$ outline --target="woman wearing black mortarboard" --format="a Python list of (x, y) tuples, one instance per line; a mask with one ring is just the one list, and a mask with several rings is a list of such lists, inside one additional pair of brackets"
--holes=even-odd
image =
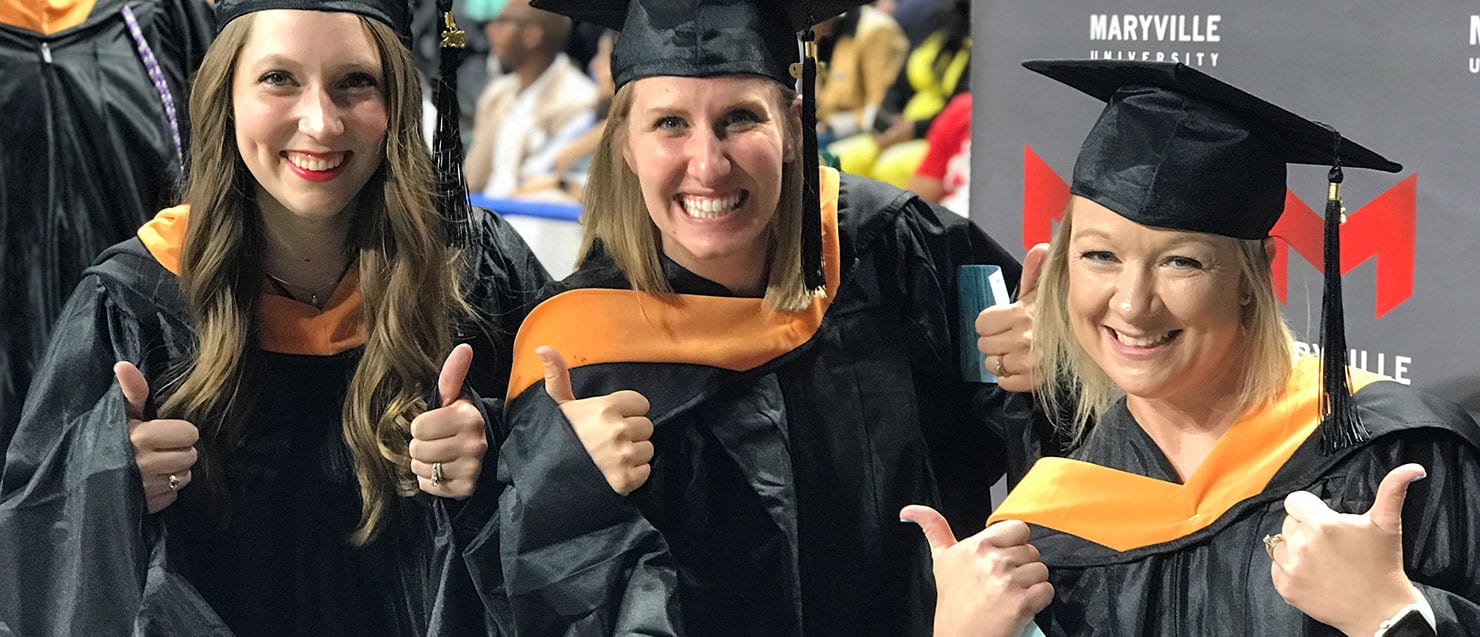
[[(493, 472), (482, 470), (489, 429), (479, 395), (497, 395), (506, 384), (513, 327), (547, 277), (527, 248), (499, 218), (467, 208), (457, 161), (455, 108), (444, 108), (435, 162), (422, 140), (420, 82), (403, 44), (406, 6), (393, 0), (227, 0), (216, 5), (220, 34), (205, 55), (191, 95), (191, 171), (185, 204), (163, 211), (128, 240), (107, 251), (74, 292), (26, 405), (0, 483), (0, 634), (481, 634), (492, 630), (458, 553), (464, 499)], [(457, 33), (449, 22), (446, 43), (455, 46)]]
[[(1015, 281), (1020, 268), (1005, 251), (960, 217), (892, 187), (818, 168), (808, 93), (816, 69), (798, 59), (797, 31), (859, 2), (673, 1), (537, 2), (538, 6), (621, 29), (611, 60), (618, 89), (585, 192), (585, 258), (521, 327), (510, 388), (509, 433), (498, 464), (503, 493), (481, 544), (470, 546), (468, 562), (492, 609), (520, 634), (929, 634), (931, 590), (927, 546), (895, 513), (915, 497), (936, 503), (961, 524), (981, 525), (989, 506), (985, 489), (1001, 472), (995, 424), (976, 419), (971, 400), (1003, 401), (995, 386), (966, 384), (959, 379), (956, 274), (958, 264), (993, 263)], [(790, 89), (802, 76), (803, 100)]]
[[(1386, 636), (1475, 634), (1480, 618), (1480, 427), (1460, 407), (1347, 365), (1339, 276), (1340, 185), (1343, 166), (1395, 171), (1401, 167), (1334, 132), (1183, 65), (1041, 60), (1025, 65), (1108, 103), (1077, 157), (1068, 212), (1056, 233), (1039, 286), (1033, 336), (1046, 412), (1066, 414), (1060, 430), (1074, 443), (1066, 458), (1040, 458), (993, 515), (991, 527), (963, 543), (936, 542), (939, 633), (1018, 635), (1034, 609), (1037, 627), (1049, 635), (1313, 635)], [(1295, 354), (1270, 281), (1274, 238), (1268, 234), (1283, 210), (1286, 162), (1333, 166), (1328, 193), (1321, 358)], [(909, 509), (930, 536), (948, 531), (929, 511)], [(989, 633), (981, 627), (1005, 619), (1007, 609), (1029, 609), (1016, 624)]]

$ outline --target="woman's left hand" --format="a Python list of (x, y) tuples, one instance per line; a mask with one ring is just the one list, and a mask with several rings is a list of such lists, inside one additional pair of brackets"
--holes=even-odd
[(463, 384), (471, 365), (473, 353), (469, 344), (457, 345), (446, 360), (437, 381), (441, 407), (427, 411), (414, 419), (411, 426), (412, 439), (408, 451), (411, 458), (411, 469), (418, 477), (418, 486), (424, 492), (434, 495), (462, 499), (471, 495), (481, 472), (482, 460), (488, 447), (483, 415), (462, 393)]
[(1365, 514), (1346, 514), (1334, 512), (1312, 493), (1297, 490), (1285, 499), (1286, 516), (1281, 533), (1271, 541), (1271, 574), (1274, 586), (1285, 601), (1316, 620), (1341, 630), (1345, 635), (1371, 636), (1381, 623), (1415, 600), (1413, 587), (1404, 571), (1401, 525), (1403, 505), (1409, 483), (1426, 476), (1423, 466), (1408, 463), (1393, 470), (1380, 482), (1372, 508)]

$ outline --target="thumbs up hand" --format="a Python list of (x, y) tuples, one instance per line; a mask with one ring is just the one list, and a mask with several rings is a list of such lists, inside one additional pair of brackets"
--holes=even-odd
[(998, 386), (1011, 392), (1028, 392), (1036, 388), (1042, 380), (1037, 372), (1036, 358), (1031, 349), (1034, 313), (1036, 308), (1036, 291), (1039, 275), (1049, 254), (1049, 244), (1036, 244), (1027, 254), (1024, 260), (1017, 300), (1010, 304), (990, 306), (979, 313), (975, 325), (978, 336), (978, 350), (985, 356), (987, 369), (998, 375)]
[(560, 353), (549, 347), (535, 349), (544, 364), (546, 391), (569, 421), (577, 437), (611, 486), (618, 494), (627, 495), (642, 485), (650, 476), (654, 447), (651, 441), (653, 425), (647, 414), (650, 407), (648, 400), (637, 391), (623, 390), (608, 395), (581, 399), (575, 398), (566, 361)]
[(1048, 581), (1048, 568), (1041, 562), (1038, 550), (1028, 543), (1029, 528), (1020, 521), (999, 522), (958, 543), (947, 521), (929, 506), (909, 505), (900, 512), (901, 519), (920, 526), (931, 549), (937, 594), (934, 634), (939, 637), (981, 636), (986, 637), (1017, 637), (1030, 620), (1053, 600), (1053, 587)]
[(1265, 541), (1271, 558), (1271, 575), (1275, 588), (1288, 603), (1313, 618), (1350, 635), (1373, 635), (1380, 624), (1405, 606), (1416, 601), (1414, 590), (1404, 571), (1401, 522), (1403, 505), (1409, 484), (1426, 476), (1423, 466), (1408, 463), (1389, 472), (1378, 487), (1372, 507), (1364, 514), (1336, 513), (1312, 493), (1297, 490), (1285, 499), (1286, 516), (1281, 533)]
[(481, 471), (483, 457), (488, 447), (484, 418), (477, 408), (463, 395), (462, 388), (473, 359), (472, 347), (461, 343), (453, 349), (446, 360), (438, 378), (439, 407), (427, 411), (413, 419), (411, 427), (412, 438), (408, 448), (412, 472), (418, 476), (418, 486), (424, 493), (459, 499), (466, 498), (472, 494)]
[(132, 363), (121, 361), (116, 363), (113, 369), (123, 394), (130, 442), (133, 449), (135, 463), (140, 473), (148, 513), (157, 513), (176, 501), (179, 490), (184, 488), (191, 482), (191, 470), (197, 459), (197, 452), (194, 446), (199, 437), (198, 429), (190, 422), (178, 419), (143, 420), (149, 393), (148, 381)]

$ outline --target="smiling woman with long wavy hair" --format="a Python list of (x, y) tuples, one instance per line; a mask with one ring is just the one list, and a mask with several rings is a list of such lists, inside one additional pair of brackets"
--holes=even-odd
[(471, 242), (455, 245), (434, 197), (431, 155), (421, 138), (421, 84), (401, 39), (405, 6), (389, 0), (342, 1), (325, 10), (296, 10), (296, 0), (238, 0), (217, 6), (222, 31), (206, 55), (191, 96), (191, 170), (183, 205), (163, 211), (132, 239), (107, 251), (73, 295), (5, 467), (0, 529), (8, 537), (36, 537), (34, 547), (0, 542), (0, 563), (14, 584), (0, 586), (0, 622), (25, 634), (47, 634), (85, 625), (92, 632), (196, 634), (228, 629), (236, 634), (421, 634), (433, 627), (487, 633), (482, 608), (455, 604), (474, 586), (460, 563), (453, 530), (457, 514), (484, 474), (488, 416), (480, 396), (498, 396), (504, 388), (514, 326), (547, 276), (521, 240), (496, 216), (479, 210), (469, 222)]

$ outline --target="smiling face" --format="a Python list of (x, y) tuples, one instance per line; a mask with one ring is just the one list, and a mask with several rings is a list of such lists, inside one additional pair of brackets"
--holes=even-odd
[(797, 114), (792, 106), (784, 103), (773, 79), (747, 76), (700, 78), (657, 76), (636, 80), (622, 153), (627, 166), (637, 175), (647, 210), (661, 237), (663, 253), (687, 269), (718, 282), (764, 280), (769, 226), (775, 216), (780, 195), (783, 163), (796, 158), (799, 142), (790, 122)]
[(255, 13), (249, 36), (239, 56), (233, 79), (232, 100), (237, 147), (257, 186), (257, 201), (266, 220), (289, 215), (304, 221), (321, 222), (345, 219), (346, 209), (382, 163), (387, 124), (387, 113), (380, 56), (368, 30), (355, 14), (317, 11), (270, 10)]
[(1132, 399), (1197, 401), (1211, 393), (1238, 392), (1248, 341), (1240, 326), (1246, 288), (1236, 241), (1214, 235), (1154, 228), (1135, 223), (1100, 205), (1076, 196), (1071, 200), (1072, 230), (1068, 251), (1067, 315), (1076, 339), (1092, 360)]

